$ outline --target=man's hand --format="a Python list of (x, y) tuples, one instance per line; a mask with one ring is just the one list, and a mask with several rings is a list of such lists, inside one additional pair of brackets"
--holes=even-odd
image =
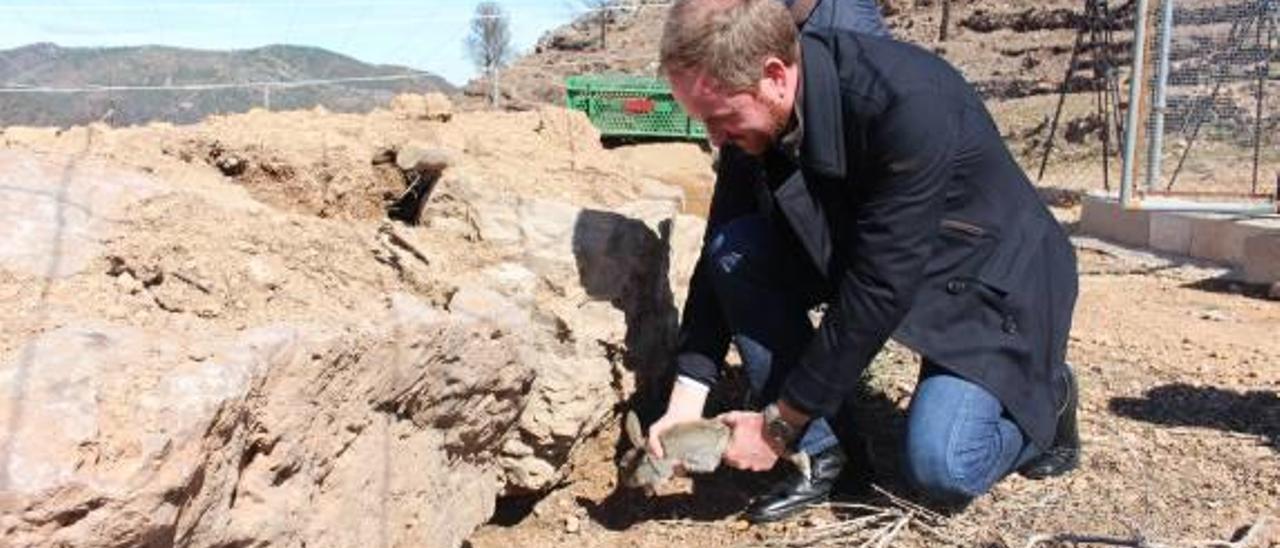
[(764, 430), (765, 421), (762, 414), (754, 412), (729, 412), (718, 418), (733, 430), (730, 444), (724, 455), (724, 462), (732, 467), (744, 470), (759, 472), (771, 470), (777, 461), (780, 454), (766, 441)]
[(696, 388), (680, 382), (676, 382), (673, 387), (666, 413), (657, 421), (650, 426), (647, 440), (648, 452), (659, 458), (663, 458), (664, 454), (660, 439), (661, 435), (672, 427), (678, 424), (702, 419), (702, 412), (707, 396), (707, 390)]

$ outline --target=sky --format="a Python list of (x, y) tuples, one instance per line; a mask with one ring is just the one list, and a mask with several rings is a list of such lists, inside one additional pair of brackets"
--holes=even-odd
[[(0, 0), (0, 49), (8, 49), (36, 42), (52, 42), (62, 46), (106, 46), (163, 45), (205, 49), (246, 49), (271, 44), (315, 45), (371, 63), (397, 64), (440, 74), (454, 84), (463, 84), (476, 73), (463, 45), (477, 0)], [(545, 32), (572, 20), (586, 9), (581, 0), (497, 0), (510, 15), (513, 48), (522, 53), (528, 51)]]

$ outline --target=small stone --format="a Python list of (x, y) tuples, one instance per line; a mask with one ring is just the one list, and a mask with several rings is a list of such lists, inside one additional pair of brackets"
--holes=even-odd
[(1200, 319), (1209, 321), (1220, 322), (1224, 322), (1229, 321), (1229, 317), (1223, 312), (1216, 310), (1209, 310), (1201, 312)]
[(737, 520), (731, 526), (733, 530), (738, 531), (744, 531), (750, 528), (750, 523), (745, 520)]
[(534, 450), (517, 437), (513, 437), (505, 442), (503, 446), (503, 453), (510, 456), (519, 457), (526, 457), (534, 455)]
[(1268, 299), (1280, 301), (1280, 281), (1277, 281), (1270, 286), (1268, 293)]
[(454, 163), (454, 154), (448, 149), (428, 146), (416, 143), (404, 145), (398, 152), (395, 160), (397, 165), (402, 171), (439, 174)]
[(575, 516), (568, 516), (565, 520), (565, 533), (575, 534), (581, 531), (581, 527), (580, 519)]
[(381, 148), (376, 150), (371, 159), (371, 163), (374, 165), (390, 164), (395, 162), (396, 152), (393, 148)]
[(135, 294), (143, 289), (143, 284), (128, 272), (124, 272), (116, 277), (116, 286), (122, 291), (129, 294)]
[(215, 167), (224, 175), (228, 177), (237, 177), (244, 174), (248, 167), (248, 163), (243, 158), (228, 154), (223, 154), (214, 160)]
[(280, 283), (280, 277), (276, 271), (265, 261), (256, 257), (247, 264), (245, 273), (250, 283), (264, 289), (273, 290), (278, 288)]

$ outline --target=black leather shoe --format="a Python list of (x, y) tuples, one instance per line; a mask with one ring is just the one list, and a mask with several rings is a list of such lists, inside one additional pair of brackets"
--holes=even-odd
[(745, 518), (752, 523), (766, 523), (782, 520), (810, 506), (825, 502), (833, 492), (847, 459), (841, 447), (837, 445), (830, 449), (810, 457), (811, 477), (806, 479), (800, 471), (793, 469), (789, 471), (785, 479), (772, 487), (768, 492), (751, 503), (745, 511)]
[(1078, 386), (1074, 374), (1068, 365), (1066, 377), (1067, 394), (1062, 408), (1059, 413), (1057, 429), (1052, 447), (1022, 466), (1018, 471), (1022, 476), (1035, 480), (1048, 478), (1065, 474), (1077, 468), (1080, 460), (1081, 444), (1077, 426)]

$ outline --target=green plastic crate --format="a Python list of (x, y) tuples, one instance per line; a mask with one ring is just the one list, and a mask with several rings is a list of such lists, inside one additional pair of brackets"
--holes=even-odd
[(569, 77), (566, 82), (567, 108), (584, 112), (604, 137), (647, 137), (701, 140), (707, 139), (705, 127), (699, 122), (689, 117), (675, 100), (667, 83), (655, 78), (624, 75), (579, 75)]

